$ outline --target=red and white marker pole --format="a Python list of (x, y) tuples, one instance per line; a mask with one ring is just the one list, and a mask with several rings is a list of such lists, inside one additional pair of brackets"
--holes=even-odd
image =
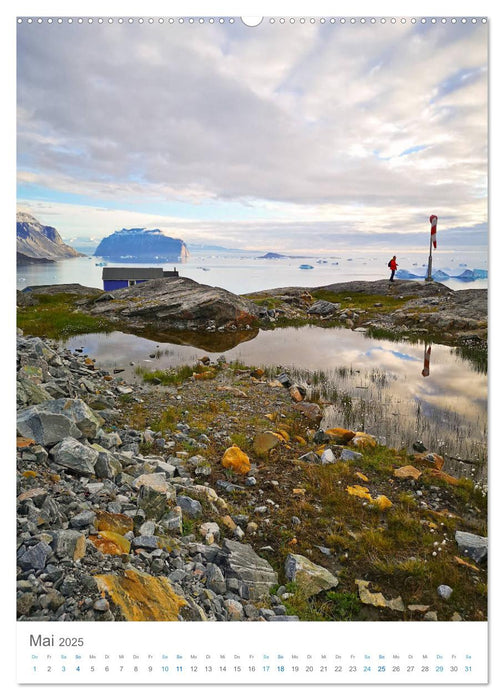
[(426, 377), (429, 376), (430, 372), (430, 365), (431, 349), (431, 345), (427, 346), (427, 344), (425, 344), (424, 357), (424, 366), (422, 372), (422, 376)]
[(436, 236), (437, 230), (437, 225), (438, 217), (435, 215), (431, 215), (430, 218), (431, 229), (428, 268), (427, 274), (426, 281), (433, 281), (432, 276), (432, 247), (437, 248)]

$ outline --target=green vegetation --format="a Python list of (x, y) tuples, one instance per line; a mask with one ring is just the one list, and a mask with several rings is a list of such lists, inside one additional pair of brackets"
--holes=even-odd
[(195, 374), (208, 372), (209, 368), (204, 365), (198, 363), (194, 365), (183, 365), (163, 370), (158, 370), (152, 371), (138, 365), (135, 369), (135, 373), (142, 377), (145, 382), (163, 385), (180, 385)]
[[(322, 300), (341, 304), (341, 308), (353, 308), (358, 306), (361, 311), (366, 312), (389, 313), (400, 308), (410, 300), (414, 298), (413, 296), (405, 296), (401, 299), (393, 295), (367, 294), (363, 292), (359, 292), (349, 293), (348, 291), (338, 292), (334, 292), (327, 290), (318, 290), (311, 293), (314, 299)], [(375, 305), (380, 303), (380, 307)]]
[(69, 293), (60, 293), (52, 295), (32, 293), (37, 302), (37, 305), (18, 307), (17, 315), (17, 325), (27, 334), (49, 337), (55, 339), (65, 339), (74, 335), (89, 333), (110, 332), (116, 328), (111, 328), (110, 321), (91, 316), (75, 308), (76, 295)]

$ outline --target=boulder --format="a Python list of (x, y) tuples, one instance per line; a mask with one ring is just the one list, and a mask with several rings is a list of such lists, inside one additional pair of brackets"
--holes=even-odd
[(332, 442), (341, 445), (347, 444), (356, 436), (355, 432), (339, 427), (330, 428), (323, 431), (323, 436), (321, 436), (324, 441), (328, 439)]
[(20, 553), (18, 557), (18, 563), (23, 570), (33, 569), (37, 571), (45, 568), (46, 562), (53, 552), (50, 546), (46, 542), (42, 541)]
[(94, 467), (98, 459), (98, 452), (90, 447), (83, 444), (73, 437), (67, 437), (50, 450), (50, 454), (56, 463), (61, 465), (78, 474), (95, 476), (95, 471)]
[(251, 600), (258, 600), (267, 595), (270, 588), (278, 583), (278, 576), (271, 566), (267, 561), (256, 554), (250, 545), (237, 542), (226, 538), (223, 543), (223, 550), (227, 555), (225, 564), (228, 577), (235, 577), (241, 579), (248, 587)]
[(20, 435), (34, 439), (38, 443), (44, 445), (53, 445), (68, 436), (78, 438), (82, 436), (93, 439), (104, 422), (102, 418), (93, 412), (82, 399), (71, 399), (61, 398), (43, 402), (19, 412), (17, 418), (17, 430)]
[(274, 433), (270, 431), (265, 432), (257, 434), (254, 439), (253, 446), (254, 452), (259, 456), (263, 456), (267, 454), (271, 449), (277, 446), (280, 442), (280, 438)]
[(324, 465), (330, 464), (334, 464), (337, 460), (337, 459), (333, 452), (330, 448), (324, 450), (320, 456), (321, 462)]
[(394, 477), (403, 479), (410, 478), (416, 480), (421, 476), (422, 472), (411, 465), (407, 465), (402, 467), (394, 469)]
[(126, 288), (114, 291), (114, 300), (96, 301), (87, 311), (113, 320), (120, 318), (122, 323), (135, 328), (145, 328), (154, 324), (159, 331), (168, 330), (205, 331), (209, 326), (233, 330), (242, 329), (254, 324), (259, 318), (259, 307), (246, 299), (220, 288), (203, 285), (185, 277), (170, 277), (149, 280), (132, 288)]
[(129, 621), (177, 621), (182, 607), (187, 605), (187, 601), (175, 593), (167, 578), (160, 576), (152, 576), (134, 569), (128, 569), (122, 574), (115, 575), (111, 574), (99, 575), (94, 577), (102, 594), (108, 596), (115, 605), (119, 606), (125, 619)]
[(200, 502), (185, 495), (181, 495), (176, 498), (177, 505), (181, 508), (182, 512), (186, 514), (192, 518), (198, 518), (202, 513), (202, 507)]
[(460, 552), (465, 555), (470, 557), (477, 563), (482, 563), (487, 560), (488, 550), (488, 538), (471, 533), (462, 531), (455, 531), (455, 538)]
[(78, 562), (86, 553), (86, 543), (84, 534), (78, 531), (68, 529), (66, 530), (58, 530), (51, 533), (52, 537), (51, 547), (58, 558), (63, 559), (71, 559)]
[(323, 300), (318, 300), (306, 310), (308, 314), (313, 315), (327, 316), (331, 315), (340, 309), (340, 304), (327, 301)]
[(372, 593), (369, 589), (371, 582), (364, 580), (354, 580), (358, 587), (359, 598), (363, 604), (371, 605), (375, 607), (383, 607), (400, 612), (404, 612), (405, 610), (404, 602), (400, 596), (393, 599), (386, 599), (381, 592)]
[(248, 473), (250, 469), (250, 461), (248, 456), (240, 448), (234, 445), (226, 450), (222, 458), (222, 465), (223, 467), (232, 469), (235, 473), (242, 474)]
[(285, 564), (285, 572), (287, 580), (295, 582), (306, 596), (313, 596), (324, 590), (328, 590), (337, 586), (339, 582), (336, 576), (323, 567), (312, 562), (304, 556), (296, 554), (289, 554), (286, 559)]
[(98, 452), (98, 458), (95, 465), (95, 472), (98, 477), (103, 478), (114, 479), (122, 470), (122, 466), (118, 459), (110, 452), (105, 448), (95, 442), (91, 448)]

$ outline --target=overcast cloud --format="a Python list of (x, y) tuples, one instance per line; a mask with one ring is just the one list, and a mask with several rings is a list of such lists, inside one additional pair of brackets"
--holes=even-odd
[(158, 225), (189, 240), (242, 247), (296, 250), (317, 246), (326, 250), (350, 233), (373, 246), (401, 233), (400, 245), (416, 247), (432, 213), (439, 215), (439, 242), (449, 229), (451, 244), (487, 246), (487, 30), (484, 24), (386, 25), (270, 24), (266, 18), (258, 28), (245, 28), (241, 23), (205, 24), (26, 24), (18, 26), (18, 154), (20, 203), (46, 223), (57, 226), (64, 238), (109, 235), (115, 226)]

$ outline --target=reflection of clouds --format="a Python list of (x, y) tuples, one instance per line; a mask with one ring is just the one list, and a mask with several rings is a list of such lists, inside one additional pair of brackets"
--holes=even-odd
[(407, 360), (416, 362), (418, 361), (418, 357), (405, 353), (395, 350), (385, 350), (384, 347), (372, 348), (364, 354), (368, 357), (372, 357), (374, 352), (378, 351), (385, 352), (389, 352), (393, 355), (401, 360)]
[[(273, 366), (297, 367), (301, 369), (330, 371), (345, 368), (359, 369), (359, 374), (344, 376), (335, 375), (333, 381), (340, 390), (351, 391), (361, 384), (368, 386), (363, 398), (373, 398), (392, 404), (399, 403), (404, 411), (408, 403), (413, 411), (419, 402), (425, 414), (430, 408), (436, 411), (451, 411), (472, 421), (486, 418), (487, 376), (473, 371), (469, 362), (454, 355), (451, 348), (439, 345), (432, 345), (431, 373), (429, 377), (421, 377), (425, 346), (383, 341), (378, 347), (375, 341), (361, 334), (342, 329), (325, 329), (314, 327), (304, 327), (262, 331), (253, 339), (226, 352), (227, 360), (239, 359), (246, 363)], [(73, 349), (84, 345), (86, 353), (96, 358), (98, 366), (113, 367), (133, 361), (137, 363), (149, 362), (151, 368), (164, 368), (194, 361), (204, 353), (214, 359), (221, 353), (205, 353), (189, 346), (178, 346), (171, 343), (159, 343), (129, 334), (114, 332), (108, 335), (92, 334), (77, 336), (64, 345)], [(374, 371), (386, 376), (386, 381), (375, 383), (367, 375)], [(160, 351), (160, 358), (148, 358), (149, 354)]]

